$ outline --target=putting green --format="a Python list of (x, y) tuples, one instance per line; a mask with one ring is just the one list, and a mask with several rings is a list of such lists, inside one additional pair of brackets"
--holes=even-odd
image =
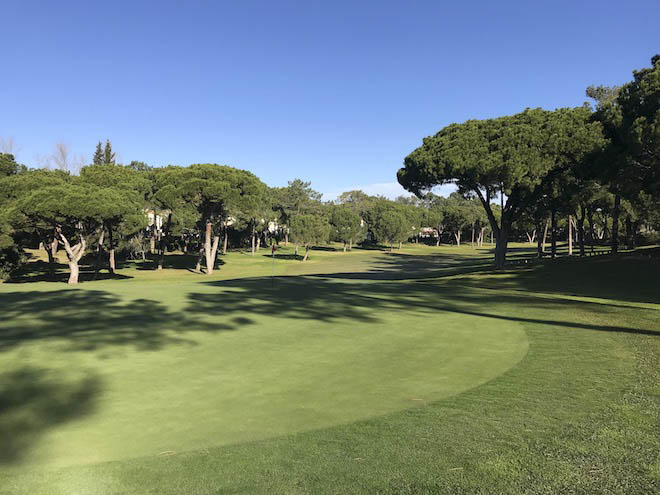
[(18, 397), (8, 395), (3, 401), (9, 404), (0, 420), (0, 433), (11, 451), (0, 464), (7, 469), (65, 466), (184, 451), (261, 439), (340, 424), (410, 408), (456, 394), (489, 381), (514, 366), (527, 352), (527, 336), (518, 322), (503, 322), (482, 316), (442, 310), (442, 299), (435, 306), (406, 303), (407, 283), (352, 281), (292, 277), (271, 288), (267, 279), (254, 281), (145, 283), (137, 281), (109, 281), (83, 285), (78, 289), (63, 289), (61, 285), (3, 286), (0, 328), (3, 358), (0, 364), (0, 376), (9, 391), (15, 381)]

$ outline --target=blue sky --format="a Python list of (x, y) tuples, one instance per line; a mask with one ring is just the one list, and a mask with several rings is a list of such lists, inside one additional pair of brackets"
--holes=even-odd
[(632, 70), (649, 65), (651, 56), (660, 51), (660, 1), (605, 2), (415, 2), (285, 2), (138, 2), (2, 1), (0, 103), (0, 138), (13, 140), (18, 160), (33, 167), (60, 142), (68, 143), (71, 153), (90, 158), (97, 140), (109, 138), (122, 163), (139, 160), (155, 165), (213, 162), (249, 169), (270, 185), (282, 185), (297, 176), (309, 181), (329, 199), (341, 191), (360, 187), (371, 193), (398, 194), (395, 175), (404, 157), (429, 136), (449, 123), (514, 113), (528, 107), (556, 108), (583, 104), (587, 84), (621, 84), (631, 79)]

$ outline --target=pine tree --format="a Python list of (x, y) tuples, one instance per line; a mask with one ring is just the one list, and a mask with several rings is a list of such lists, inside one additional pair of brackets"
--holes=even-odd
[(93, 156), (93, 164), (95, 165), (99, 165), (103, 164), (104, 160), (102, 146), (101, 141), (99, 141), (96, 146), (96, 148), (95, 152)]
[(112, 164), (113, 166), (115, 163), (115, 155), (112, 151), (112, 149), (111, 144), (109, 140), (106, 140), (103, 159), (103, 164), (108, 165)]

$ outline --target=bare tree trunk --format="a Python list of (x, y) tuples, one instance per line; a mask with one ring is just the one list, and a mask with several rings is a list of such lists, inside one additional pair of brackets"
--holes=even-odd
[(539, 233), (539, 235), (537, 238), (537, 257), (542, 259), (544, 250), (543, 247), (543, 241), (544, 243), (542, 236), (540, 235), (541, 227), (541, 220), (537, 220), (537, 225), (536, 229)]
[(295, 244), (295, 256), (298, 256), (299, 254), (299, 244), (297, 241)]
[(572, 256), (573, 252), (573, 237), (572, 226), (573, 228), (572, 219), (572, 215), (569, 215), (568, 220), (568, 252), (569, 256)]
[(490, 244), (493, 244), (493, 232), (491, 229), (490, 236)]
[(349, 240), (349, 251), (353, 250), (352, 249), (352, 244), (353, 240), (351, 237)]
[(155, 236), (153, 232), (150, 238), (150, 249), (149, 247), (150, 254), (154, 254), (155, 250)]
[(206, 258), (206, 274), (210, 275), (213, 273), (219, 240), (219, 236), (213, 236), (213, 226), (211, 221), (207, 221), (206, 225), (205, 238), (204, 250)]
[(257, 237), (256, 248), (257, 253), (260, 249), (261, 245), (261, 235), (258, 235)]
[(225, 220), (223, 229), (224, 231), (223, 250), (223, 255), (226, 255), (227, 251), (228, 239), (227, 225)]
[(457, 243), (457, 246), (460, 246), (461, 238), (461, 234), (462, 234), (460, 230), (454, 233), (454, 235), (455, 239)]
[(551, 257), (554, 258), (556, 257), (556, 212), (554, 208), (551, 211)]
[(546, 219), (546, 220), (543, 237), (542, 248), (542, 253), (546, 253), (547, 236), (549, 223), (549, 219)]
[(289, 240), (288, 233), (288, 226), (285, 231), (285, 246), (288, 247)]
[(255, 252), (255, 229), (253, 224), (252, 228), (251, 239), (251, 255), (254, 256)]
[(343, 252), (346, 253), (347, 249), (347, 244), (345, 241), (343, 244)]
[(113, 241), (112, 230), (112, 224), (108, 225), (109, 245), (109, 273), (115, 275), (115, 250)]
[(87, 244), (81, 234), (79, 243), (72, 247), (69, 242), (58, 228), (57, 234), (61, 243), (65, 249), (69, 263), (70, 273), (68, 284), (77, 284), (79, 277), (79, 262), (83, 255)]
[(52, 240), (50, 243), (50, 251), (54, 260), (55, 260), (57, 255), (58, 249), (58, 242), (56, 238), (54, 236)]
[(502, 222), (502, 226), (496, 239), (495, 256), (495, 268), (500, 269), (504, 268), (506, 259), (506, 254), (508, 243), (508, 237), (509, 225)]
[(200, 247), (198, 255), (198, 259), (196, 265), (195, 271), (199, 273), (201, 273), (201, 262), (203, 258), (204, 254), (204, 246)]
[(475, 224), (473, 223), (471, 227), (471, 247), (474, 247), (475, 233)]
[(166, 227), (163, 233), (160, 237), (160, 243), (159, 241), (160, 248), (160, 252), (157, 270), (163, 270), (165, 252), (166, 244), (166, 236), (169, 235), (170, 228), (172, 216), (172, 213), (169, 213), (167, 218)]
[(403, 242), (399, 241), (399, 245), (398, 249), (400, 250), (402, 247), (402, 243)]
[(309, 244), (306, 244), (305, 247), (305, 254), (302, 260), (302, 261), (306, 261), (308, 258), (309, 248)]
[(580, 252), (580, 256), (585, 256), (585, 236), (584, 225), (586, 214), (585, 208), (583, 204), (580, 205), (579, 215), (576, 222), (576, 228), (578, 236), (578, 243)]
[(55, 258), (57, 250), (57, 244), (58, 242), (56, 236), (52, 240), (45, 237), (42, 243), (47, 255), (48, 259), (49, 272), (54, 275), (55, 271)]
[(440, 245), (440, 236), (439, 234), (436, 240), (436, 247), (439, 247)]

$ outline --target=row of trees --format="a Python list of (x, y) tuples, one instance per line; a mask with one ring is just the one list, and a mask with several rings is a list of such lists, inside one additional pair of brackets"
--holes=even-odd
[[(430, 243), (451, 242), (459, 245), (466, 241), (481, 247), (486, 237), (494, 235), (488, 216), (477, 199), (454, 193), (447, 198), (428, 193), (421, 197), (400, 197), (393, 201), (356, 191), (345, 192), (334, 202), (322, 203), (320, 194), (310, 187), (310, 183), (297, 179), (282, 188), (270, 188), (248, 171), (212, 164), (152, 168), (141, 162), (133, 162), (127, 166), (115, 164), (109, 141), (103, 150), (99, 142), (93, 164), (83, 167), (78, 176), (59, 169), (29, 169), (16, 163), (11, 154), (0, 154), (0, 264), (6, 272), (17, 266), (22, 248), (43, 246), (48, 256), (50, 271), (55, 271), (57, 250), (63, 248), (69, 261), (70, 283), (77, 283), (82, 256), (87, 256), (98, 272), (102, 267), (115, 274), (117, 250), (124, 256), (153, 254), (155, 267), (162, 270), (166, 251), (175, 249), (198, 254), (195, 270), (213, 274), (219, 252), (226, 253), (229, 246), (248, 248), (253, 255), (265, 244), (293, 242), (297, 256), (299, 247), (306, 248), (301, 260), (307, 260), (311, 246), (325, 243), (329, 240), (343, 242), (345, 251), (364, 241), (382, 244), (392, 249), (411, 239)], [(588, 214), (592, 243), (612, 230), (613, 196), (601, 188), (598, 202), (591, 204)], [(523, 216), (511, 226), (515, 240), (542, 241), (535, 217)], [(568, 237), (571, 229), (570, 218), (562, 217), (556, 222)], [(493, 203), (490, 208), (496, 220), (501, 221), (501, 206)], [(554, 252), (557, 226), (553, 223), (552, 234)], [(632, 218), (634, 211), (629, 207), (625, 212)]]
[[(155, 265), (162, 269), (166, 250), (175, 248), (198, 254), (195, 270), (213, 273), (219, 251), (225, 253), (229, 246), (248, 247), (253, 255), (266, 243), (280, 242), (306, 248), (302, 260), (307, 260), (310, 246), (333, 240), (343, 242), (345, 250), (366, 239), (392, 248), (412, 238), (418, 241), (423, 236), (438, 244), (444, 240), (482, 245), (486, 236), (496, 239), (495, 265), (502, 268), (510, 239), (538, 242), (540, 256), (549, 228), (554, 256), (559, 230), (571, 241), (574, 233), (582, 255), (587, 244), (609, 237), (613, 251), (618, 251), (621, 225), (625, 225), (624, 237), (631, 246), (641, 228), (658, 229), (660, 204), (660, 57), (655, 56), (652, 67), (634, 73), (634, 80), (621, 88), (589, 87), (586, 94), (595, 100), (595, 109), (590, 106), (554, 110), (530, 109), (516, 115), (449, 125), (407, 156), (398, 177), (400, 183), (417, 196), (393, 201), (355, 191), (344, 193), (334, 203), (324, 203), (308, 182), (297, 179), (282, 188), (270, 188), (251, 172), (214, 164), (151, 167), (144, 163), (116, 164), (110, 141), (97, 145), (91, 164), (81, 168), (77, 176), (64, 169), (29, 169), (17, 163), (12, 154), (0, 153), (0, 271), (6, 273), (17, 266), (23, 249), (41, 244), (48, 254), (50, 268), (54, 271), (56, 250), (63, 247), (69, 260), (70, 283), (77, 283), (81, 257), (94, 256), (97, 273), (103, 266), (114, 274), (117, 250), (156, 254)], [(458, 192), (445, 199), (430, 192), (435, 184), (456, 183)]]
[[(582, 252), (584, 252), (585, 222), (589, 222), (591, 238), (595, 237), (593, 217), (605, 209), (611, 209), (611, 250), (618, 252), (621, 217), (625, 214), (627, 237), (632, 240), (642, 224), (656, 222), (660, 204), (660, 56), (654, 56), (651, 67), (634, 72), (634, 79), (620, 88), (594, 87), (587, 88), (587, 96), (595, 100), (595, 107), (564, 108), (553, 111), (530, 109), (515, 115), (449, 125), (433, 136), (425, 138), (422, 145), (405, 158), (404, 166), (397, 174), (401, 185), (421, 198), (434, 186), (454, 182), (463, 196), (477, 199), (481, 203), (496, 240), (495, 267), (504, 267), (508, 243), (517, 222), (533, 224), (538, 233), (549, 216), (552, 231), (556, 231), (558, 215), (574, 218)], [(500, 211), (496, 212), (494, 203), (499, 203)]]

